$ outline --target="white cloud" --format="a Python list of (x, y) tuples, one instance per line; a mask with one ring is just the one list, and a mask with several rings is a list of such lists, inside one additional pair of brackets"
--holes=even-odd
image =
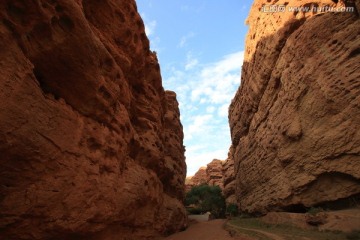
[(191, 32), (182, 37), (181, 38), (179, 43), (178, 46), (179, 47), (181, 48), (186, 46), (187, 41), (195, 36), (195, 33)]
[(153, 21), (145, 22), (145, 31), (147, 36), (149, 37), (154, 34), (157, 23), (155, 20), (151, 20)]
[[(157, 51), (155, 52), (159, 53), (161, 52), (160, 43), (160, 39), (156, 34), (156, 30), (157, 22), (158, 21), (149, 19), (145, 13), (140, 13), (141, 16), (144, 22), (145, 30), (145, 32), (150, 41), (151, 49)], [(149, 2), (150, 6), (152, 3), (153, 2)]]
[(220, 117), (225, 117), (223, 118), (227, 117), (226, 118), (228, 117), (228, 112), (229, 104), (225, 104), (223, 105), (218, 109), (218, 113)]
[(205, 150), (207, 151), (203, 151), (203, 148), (199, 147), (200, 148), (195, 148), (194, 150), (190, 149), (187, 149), (186, 154), (187, 155), (186, 162), (188, 167), (187, 168), (187, 174), (188, 176), (192, 176), (197, 172), (200, 167), (205, 166), (214, 159), (218, 159), (223, 160), (227, 159), (228, 149), (216, 149), (211, 151)]
[(233, 97), (234, 92), (234, 88), (237, 87), (240, 81), (240, 67), (243, 61), (243, 51), (240, 51), (226, 56), (221, 60), (215, 63), (209, 64), (200, 71), (199, 81), (192, 87), (191, 98), (193, 102), (201, 101), (202, 97), (206, 97), (208, 102), (218, 104), (228, 103)]
[(199, 63), (198, 59), (194, 57), (191, 51), (190, 50), (187, 54), (186, 59), (185, 70), (187, 70), (187, 71), (192, 69), (199, 64)]
[(212, 118), (212, 115), (210, 114), (207, 114), (203, 115), (198, 115), (194, 117), (190, 120), (192, 122), (188, 125), (190, 126), (185, 127), (184, 131), (186, 134), (188, 139), (192, 139), (195, 134), (205, 134), (210, 128), (211, 127), (209, 123)]
[[(181, 119), (184, 129), (184, 143), (187, 150), (185, 154), (186, 156), (188, 168), (188, 175), (194, 174), (200, 167), (205, 165), (215, 158), (224, 160), (227, 156), (227, 153), (231, 143), (230, 132), (228, 124), (228, 107), (238, 88), (240, 83), (240, 71), (243, 60), (243, 51), (239, 51), (225, 56), (218, 61), (211, 63), (204, 63), (194, 57), (193, 53), (189, 52), (186, 57), (186, 63), (183, 71), (173, 67), (165, 68), (168, 71), (163, 72), (164, 86), (177, 92), (181, 115)], [(194, 58), (197, 64), (190, 64)]]
[(212, 113), (217, 109), (213, 106), (209, 106), (206, 108), (206, 112), (208, 113)]
[(189, 70), (193, 68), (197, 65), (198, 65), (199, 62), (198, 61), (196, 58), (188, 57), (187, 60), (185, 67), (185, 70)]

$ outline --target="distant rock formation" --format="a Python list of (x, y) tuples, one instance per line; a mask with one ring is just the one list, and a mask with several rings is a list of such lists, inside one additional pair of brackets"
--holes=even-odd
[[(229, 111), (229, 118), (232, 140), (234, 165), (236, 178), (236, 196), (241, 210), (251, 212), (266, 212), (272, 210), (289, 210), (347, 199), (360, 195), (360, 64), (360, 47), (359, 36), (360, 32), (359, 1), (354, 4), (349, 1), (317, 1), (303, 0), (275, 1), (255, 0), (247, 21), (249, 28), (246, 43), (245, 59), (242, 70), (241, 85), (232, 102)], [(315, 7), (319, 8), (327, 6), (337, 7), (344, 3), (348, 7), (353, 7), (353, 11), (339, 12), (291, 11), (289, 7)], [(264, 6), (273, 5), (285, 5), (285, 11), (272, 13), (264, 12)]]
[(211, 186), (219, 186), (222, 190), (223, 188), (223, 176), (222, 167), (223, 161), (216, 159), (213, 160), (213, 161), (208, 164), (207, 165), (206, 172), (207, 180), (207, 184)]
[(187, 177), (186, 184), (185, 182), (186, 188), (186, 192), (190, 191), (192, 187), (201, 185), (202, 184), (207, 184), (207, 178), (206, 171), (206, 167), (200, 167), (200, 169), (196, 172), (194, 176)]
[(186, 226), (187, 218), (183, 204), (186, 169), (184, 158), (183, 135), (175, 93), (163, 90), (157, 56), (149, 50), (149, 41), (145, 34), (143, 22), (138, 13), (135, 1), (92, 0), (76, 1), (35, 1), (7, 0), (0, 3), (0, 146), (0, 239), (15, 239), (145, 239), (178, 231)]

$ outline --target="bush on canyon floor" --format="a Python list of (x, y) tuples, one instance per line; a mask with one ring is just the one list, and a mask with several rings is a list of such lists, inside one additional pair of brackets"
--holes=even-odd
[(239, 215), (238, 214), (238, 206), (235, 204), (231, 204), (233, 203), (229, 204), (228, 204), (226, 208), (226, 214), (231, 217)]
[(211, 186), (204, 184), (205, 185), (196, 186), (191, 189), (186, 195), (185, 204), (188, 206), (192, 205), (196, 209), (200, 210), (201, 213), (210, 212), (215, 218), (219, 218), (224, 217), (226, 208), (225, 201), (224, 197), (223, 197), (221, 189), (217, 186)]

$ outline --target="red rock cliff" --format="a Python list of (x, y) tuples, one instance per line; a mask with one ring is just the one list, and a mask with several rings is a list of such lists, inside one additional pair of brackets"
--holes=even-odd
[[(236, 194), (241, 210), (251, 212), (265, 212), (271, 210), (286, 209), (290, 210), (296, 207), (306, 207), (358, 196), (360, 189), (360, 75), (359, 67), (360, 59), (360, 46), (359, 37), (360, 31), (359, 2), (354, 3), (339, 1), (317, 1), (303, 0), (299, 1), (255, 0), (247, 22), (249, 26), (246, 44), (246, 54), (243, 66), (241, 85), (229, 109), (229, 119), (234, 150), (233, 155), (237, 189)], [(329, 12), (317, 13), (313, 12), (291, 11), (287, 8), (285, 12), (273, 13), (261, 13), (262, 6), (273, 4), (291, 6), (320, 7), (329, 6), (338, 7), (342, 5), (354, 8), (352, 12)]]
[(223, 179), (222, 177), (223, 183), (223, 193), (227, 203), (235, 204), (236, 202), (235, 190), (236, 186), (235, 176), (234, 169), (234, 161), (231, 156), (232, 156), (231, 150), (232, 151), (233, 151), (232, 147), (229, 152), (228, 157), (222, 164), (222, 171)]
[(186, 171), (184, 158), (183, 135), (175, 93), (163, 90), (157, 57), (149, 49), (149, 42), (144, 31), (144, 25), (137, 11), (135, 1), (91, 0), (76, 1), (64, 0), (35, 0), (31, 1), (5, 0), (0, 3), (0, 216), (0, 239), (144, 239), (177, 231), (185, 226), (186, 214), (182, 204)]
[(223, 176), (222, 167), (223, 161), (216, 159), (213, 160), (213, 161), (208, 164), (207, 165), (206, 171), (207, 179), (207, 184), (211, 186), (219, 186), (222, 190), (223, 188)]

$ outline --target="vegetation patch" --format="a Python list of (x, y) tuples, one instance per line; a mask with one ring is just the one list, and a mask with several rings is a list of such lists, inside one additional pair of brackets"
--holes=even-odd
[(240, 235), (246, 235), (252, 237), (256, 239), (263, 240), (273, 239), (275, 235), (287, 240), (301, 240), (305, 239), (318, 240), (344, 240), (359, 239), (360, 233), (358, 232), (349, 233), (326, 231), (322, 232), (315, 230), (307, 230), (296, 227), (292, 225), (280, 224), (269, 224), (262, 221), (258, 218), (252, 218), (244, 217), (246, 218), (240, 216), (228, 221), (225, 228), (232, 231), (236, 231)]
[(217, 218), (221, 218), (225, 216), (225, 211), (226, 207), (225, 203), (225, 199), (222, 194), (220, 187), (216, 186), (210, 186), (205, 184), (203, 185), (195, 186), (188, 192), (186, 196), (185, 203), (190, 214), (202, 214), (208, 212), (210, 212), (213, 217)]

